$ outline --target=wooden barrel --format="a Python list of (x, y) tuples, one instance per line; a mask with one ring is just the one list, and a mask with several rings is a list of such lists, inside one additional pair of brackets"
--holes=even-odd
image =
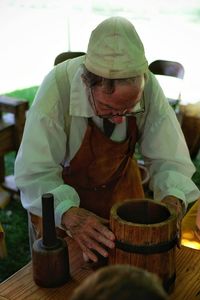
[(169, 292), (173, 289), (176, 275), (175, 262), (175, 255), (177, 238), (176, 217), (172, 210), (168, 209), (165, 205), (153, 200), (145, 199), (135, 199), (131, 200), (127, 200), (121, 203), (117, 203), (112, 207), (110, 215), (110, 227), (116, 237), (116, 247), (109, 254), (108, 264), (127, 264), (136, 266), (157, 274), (161, 278), (165, 290)]

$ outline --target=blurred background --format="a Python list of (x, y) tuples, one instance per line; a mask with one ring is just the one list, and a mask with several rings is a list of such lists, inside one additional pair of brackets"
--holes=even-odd
[[(92, 30), (102, 21), (111, 16), (123, 16), (127, 18), (133, 23), (143, 42), (149, 64), (158, 59), (176, 61), (184, 66), (185, 74), (181, 89), (181, 105), (182, 127), (190, 153), (197, 170), (192, 179), (200, 189), (200, 95), (199, 91), (200, 47), (199, 39), (200, 35), (200, 0), (122, 0), (14, 0), (0, 0), (0, 95), (5, 94), (9, 96), (7, 106), (18, 108), (24, 104), (15, 102), (21, 99), (25, 99), (27, 105), (31, 105), (38, 87), (46, 74), (53, 68), (55, 57), (62, 52), (71, 51), (86, 52), (89, 38)], [(7, 179), (12, 179), (16, 149), (11, 152), (6, 150), (5, 143), (10, 141), (4, 133), (4, 127), (1, 127), (0, 148), (2, 152), (0, 158), (0, 171), (5, 170), (5, 176), (0, 184), (0, 283), (30, 261), (26, 211), (22, 208), (18, 193), (13, 195), (5, 190)], [(3, 118), (10, 114), (4, 113), (3, 108), (8, 112), (4, 102), (1, 107)], [(164, 90), (166, 96), (170, 98), (171, 87)], [(4, 126), (12, 126), (9, 122), (5, 122)], [(16, 120), (15, 126), (19, 128)], [(22, 120), (17, 121), (21, 124)], [(23, 117), (25, 118), (25, 109)], [(0, 126), (2, 121), (0, 117)]]
[(167, 0), (142, 0), (138, 1), (134, 0), (83, 0), (0, 0), (0, 67), (1, 71), (0, 80), (0, 94), (6, 93), (14, 90), (39, 85), (46, 74), (53, 67), (54, 59), (60, 52), (69, 51), (86, 51), (89, 37), (92, 30), (103, 20), (108, 17), (116, 15), (127, 17), (135, 26), (144, 44), (147, 58), (150, 63), (157, 59), (173, 60), (181, 62), (185, 69), (185, 74), (182, 92), (182, 98), (183, 104), (198, 102), (200, 100), (199, 91), (199, 72), (200, 64), (199, 60), (200, 46), (199, 40), (200, 34), (200, 0)]

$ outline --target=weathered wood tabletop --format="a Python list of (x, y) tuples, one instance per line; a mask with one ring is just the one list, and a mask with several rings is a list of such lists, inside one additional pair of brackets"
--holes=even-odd
[[(23, 299), (34, 300), (44, 299), (57, 300), (69, 299), (72, 292), (81, 282), (85, 278), (94, 271), (94, 270), (84, 263), (81, 252), (76, 244), (72, 239), (68, 238), (68, 242), (70, 261), (71, 280), (64, 285), (58, 288), (39, 288), (34, 282), (32, 278), (32, 267), (30, 263), (2, 283), (0, 285), (0, 299), (21, 300)], [(176, 274), (177, 276), (174, 290), (168, 299), (173, 300), (200, 300), (200, 251), (183, 246), (181, 248), (176, 250)], [(184, 219), (183, 226), (183, 231), (184, 241), (187, 237), (191, 238), (194, 229), (197, 207), (197, 202), (189, 212)], [(200, 247), (200, 242), (195, 239), (195, 245)]]

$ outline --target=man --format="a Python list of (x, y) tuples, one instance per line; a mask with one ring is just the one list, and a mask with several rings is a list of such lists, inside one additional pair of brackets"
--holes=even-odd
[[(190, 178), (195, 170), (190, 158), (186, 144), (178, 122), (154, 76), (149, 71), (142, 43), (132, 24), (126, 19), (119, 17), (112, 17), (102, 22), (91, 34), (86, 56), (82, 56), (62, 63), (55, 67), (45, 78), (37, 94), (34, 102), (28, 114), (22, 142), (17, 156), (15, 168), (16, 182), (21, 191), (22, 204), (29, 211), (36, 235), (40, 235), (41, 197), (43, 193), (49, 192), (54, 193), (56, 225), (69, 232), (79, 245), (86, 257), (97, 262), (97, 253), (107, 257), (109, 248), (114, 248), (114, 235), (108, 228), (109, 211), (113, 203), (129, 198), (137, 198), (144, 197), (140, 176), (136, 162), (133, 158), (134, 148), (137, 140), (144, 159), (148, 166), (151, 178), (150, 183), (150, 188), (154, 193), (154, 198), (174, 207), (179, 217), (188, 203), (198, 198), (200, 193)], [(109, 127), (108, 134), (105, 128)]]
[(107, 266), (93, 273), (82, 282), (74, 291), (70, 300), (102, 300), (100, 299), (109, 300), (164, 300), (168, 299), (168, 295), (166, 293), (163, 288), (160, 280), (157, 275), (136, 267), (127, 265), (116, 265), (112, 266)]

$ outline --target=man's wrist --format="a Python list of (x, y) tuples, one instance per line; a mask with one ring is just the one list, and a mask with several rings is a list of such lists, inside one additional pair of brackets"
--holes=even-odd
[(77, 207), (73, 206), (71, 207), (66, 211), (62, 214), (61, 221), (61, 225), (64, 230), (68, 230), (67, 222), (64, 220), (68, 220), (69, 222), (69, 214), (75, 209), (77, 209)]
[(161, 202), (167, 204), (165, 205), (170, 205), (179, 215), (183, 216), (185, 213), (185, 205), (184, 201), (174, 196), (168, 195), (170, 196), (167, 196), (161, 200)]

